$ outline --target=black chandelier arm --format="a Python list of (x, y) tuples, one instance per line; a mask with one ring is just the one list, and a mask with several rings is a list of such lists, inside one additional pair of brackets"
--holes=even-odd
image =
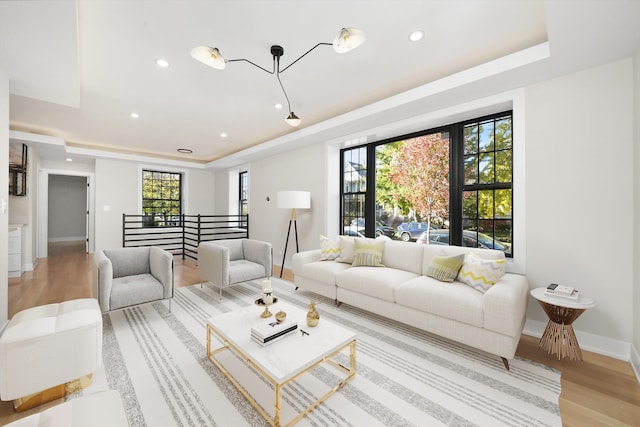
[(231, 62), (238, 62), (243, 61), (248, 63), (270, 74), (275, 74), (276, 72), (275, 59), (274, 62), (274, 67), (272, 71), (270, 71), (261, 66), (256, 64), (253, 62), (247, 59), (242, 58), (240, 59), (236, 59), (226, 60), (224, 61), (228, 63)]
[(292, 110), (291, 109), (290, 102), (287, 94), (281, 81), (279, 73), (277, 73), (276, 76), (279, 83), (287, 101), (289, 114)]
[(279, 71), (279, 65), (278, 68), (278, 73), (281, 73), (285, 71), (304, 57), (312, 51), (318, 47), (324, 45), (331, 46), (334, 44), (330, 43), (318, 43), (306, 52), (299, 57), (294, 61), (283, 69)]

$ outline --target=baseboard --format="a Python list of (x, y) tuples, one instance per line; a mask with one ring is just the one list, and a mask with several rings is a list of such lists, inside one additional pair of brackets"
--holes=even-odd
[[(628, 362), (632, 362), (631, 357), (631, 349), (632, 347), (630, 343), (601, 336), (581, 331), (574, 328), (574, 332), (582, 350), (584, 350), (603, 355)], [(539, 338), (543, 335), (546, 326), (546, 322), (536, 321), (538, 320), (527, 319), (522, 333)], [(634, 367), (637, 375), (639, 371), (640, 363)]]
[(66, 237), (48, 238), (48, 242), (53, 243), (59, 242), (78, 241), (82, 241), (86, 240), (86, 236), (78, 236), (74, 237)]
[(638, 381), (639, 384), (640, 382), (640, 355), (638, 351), (639, 350), (634, 347), (636, 346), (631, 346), (631, 358), (630, 362), (635, 374)]

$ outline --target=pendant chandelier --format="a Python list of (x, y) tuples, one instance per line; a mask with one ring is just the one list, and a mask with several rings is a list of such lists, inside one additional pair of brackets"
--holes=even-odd
[(346, 53), (356, 48), (366, 41), (366, 34), (360, 30), (353, 28), (342, 28), (332, 43), (318, 43), (287, 66), (281, 69), (280, 66), (280, 59), (284, 54), (284, 47), (277, 45), (271, 45), (270, 50), (273, 60), (273, 68), (271, 71), (247, 59), (241, 58), (228, 60), (223, 57), (218, 48), (203, 46), (196, 47), (191, 50), (191, 56), (195, 59), (213, 68), (221, 70), (225, 68), (227, 63), (243, 61), (248, 63), (270, 74), (275, 74), (286, 99), (288, 107), (289, 114), (285, 119), (286, 123), (296, 128), (301, 122), (300, 118), (292, 111), (290, 102), (279, 75), (285, 71), (305, 56), (320, 46), (333, 46), (334, 50), (339, 53)]

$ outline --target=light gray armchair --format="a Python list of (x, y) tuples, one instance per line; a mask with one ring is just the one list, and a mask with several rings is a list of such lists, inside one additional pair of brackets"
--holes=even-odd
[(174, 290), (173, 254), (156, 247), (142, 247), (136, 248), (130, 247), (105, 250), (99, 250), (94, 253), (94, 261), (96, 268), (94, 282), (97, 286), (97, 293), (101, 311), (105, 312), (138, 304), (165, 299), (169, 299), (169, 309)]
[(237, 283), (270, 276), (272, 271), (272, 245), (267, 242), (250, 239), (230, 239), (199, 243), (198, 250), (198, 273), (203, 282), (209, 282), (219, 287), (220, 291), (220, 300), (222, 297), (222, 288)]

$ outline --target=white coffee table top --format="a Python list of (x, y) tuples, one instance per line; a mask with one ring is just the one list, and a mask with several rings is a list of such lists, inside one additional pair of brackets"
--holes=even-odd
[[(281, 301), (269, 307), (269, 311), (274, 314), (280, 310), (285, 311), (288, 319), (296, 320), (298, 324), (298, 329), (289, 335), (264, 347), (251, 339), (251, 327), (257, 324), (275, 322), (275, 316), (264, 319), (259, 316), (264, 311), (264, 307), (253, 305), (209, 318), (207, 322), (216, 332), (222, 336), (268, 374), (275, 381), (282, 383), (357, 338), (355, 333), (322, 317), (316, 327), (308, 327), (306, 323), (306, 312)], [(310, 335), (303, 335), (300, 330), (306, 331)]]

